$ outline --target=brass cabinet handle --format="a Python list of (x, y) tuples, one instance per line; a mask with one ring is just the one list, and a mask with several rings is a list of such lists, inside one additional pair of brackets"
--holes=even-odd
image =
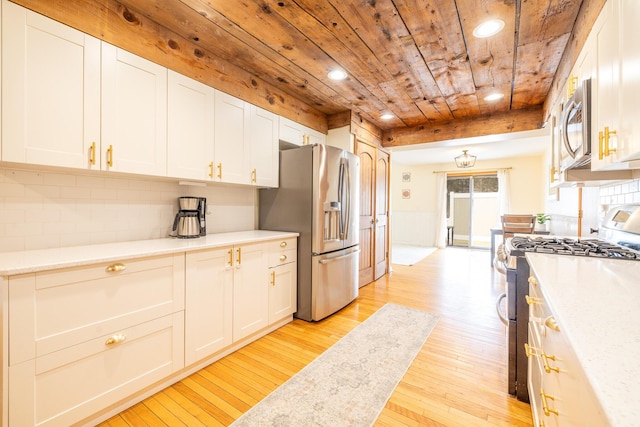
[(114, 166), (113, 165), (113, 149), (112, 145), (109, 145), (109, 147), (107, 150), (107, 165), (110, 167)]
[(89, 160), (91, 165), (95, 165), (96, 161), (96, 143), (94, 142), (92, 142), (90, 149), (90, 156)]
[(287, 256), (286, 255), (282, 255), (279, 257), (280, 261), (285, 261), (287, 260)]
[(604, 156), (604, 136), (603, 131), (599, 131), (598, 136), (598, 148), (599, 146), (598, 152), (598, 156), (599, 160), (603, 160)]
[(209, 171), (208, 176), (211, 178), (213, 178), (213, 174), (214, 164), (215, 163), (211, 162), (209, 164)]
[(285, 248), (287, 246), (287, 242), (286, 241), (282, 241), (280, 244), (281, 249), (282, 248)]
[(539, 298), (528, 296), (530, 295), (525, 295), (525, 299), (528, 305), (537, 305), (542, 304), (542, 302)]
[(546, 318), (544, 323), (546, 327), (555, 331), (559, 332), (561, 330), (560, 329), (554, 317), (552, 316), (550, 316)]
[(107, 272), (112, 273), (118, 273), (123, 271), (126, 269), (126, 265), (122, 263), (114, 263), (116, 264), (109, 265), (106, 269)]
[(605, 157), (609, 156), (611, 152), (615, 152), (618, 150), (615, 148), (610, 148), (610, 135), (617, 135), (617, 131), (611, 131), (610, 132), (609, 127), (605, 127), (604, 130), (604, 155)]
[(122, 334), (117, 334), (110, 337), (105, 341), (105, 345), (109, 346), (113, 345), (118, 344), (126, 340), (126, 335)]
[(578, 78), (579, 77), (575, 75), (571, 75), (568, 80), (567, 85), (567, 98), (569, 98), (573, 95), (577, 88)]
[(272, 271), (271, 274), (271, 279), (270, 284), (273, 286), (275, 286), (275, 271)]
[(555, 397), (551, 395), (545, 394), (543, 389), (541, 387), (540, 392), (541, 399), (542, 401), (543, 411), (546, 416), (551, 416), (549, 415), (553, 413), (557, 416), (559, 415), (558, 411), (553, 409), (549, 409), (547, 402), (547, 399), (555, 401)]
[(251, 175), (251, 181), (252, 183), (256, 183), (257, 181), (257, 173), (256, 169), (253, 169)]
[[(536, 278), (534, 276), (530, 276), (528, 279), (528, 283), (535, 286), (538, 286), (538, 282)], [(552, 170), (555, 170), (555, 168), (552, 168)]]
[(222, 179), (222, 163), (217, 164), (218, 172), (217, 178)]
[(537, 356), (541, 357), (543, 364), (544, 369), (546, 373), (551, 373), (549, 372), (553, 371), (560, 374), (560, 369), (557, 367), (552, 367), (548, 364), (548, 360), (556, 361), (556, 357), (552, 355), (548, 355), (541, 349), (534, 347), (530, 346), (526, 343), (524, 344), (526, 356), (529, 357)]
[(237, 251), (236, 265), (239, 266), (241, 265), (241, 248), (238, 248)]

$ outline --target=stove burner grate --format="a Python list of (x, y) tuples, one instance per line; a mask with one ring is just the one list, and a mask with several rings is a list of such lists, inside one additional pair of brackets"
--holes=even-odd
[(561, 238), (551, 237), (539, 237), (533, 238), (526, 236), (514, 236), (511, 240), (511, 247), (517, 251), (545, 253), (553, 253), (567, 255), (632, 260), (640, 260), (640, 253), (623, 246), (612, 244), (602, 240), (594, 239)]

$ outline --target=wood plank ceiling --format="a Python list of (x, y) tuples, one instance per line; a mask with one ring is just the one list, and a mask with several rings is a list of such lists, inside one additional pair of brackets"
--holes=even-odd
[[(389, 134), (401, 134), (443, 123), (455, 123), (478, 117), (508, 119), (512, 114), (532, 129), (542, 122), (542, 108), (570, 37), (583, 0), (117, 0), (132, 18), (139, 17), (163, 27), (169, 33), (195, 44), (200, 55), (217, 57), (249, 73), (273, 88), (298, 100), (329, 117), (350, 110)], [(498, 35), (483, 39), (472, 36), (473, 28), (488, 18), (500, 18), (506, 25)], [(114, 0), (74, 0), (89, 5), (95, 10), (113, 8)], [(347, 79), (338, 83), (328, 80), (327, 73), (335, 68), (343, 68), (348, 74)], [(146, 41), (172, 50), (180, 48), (171, 40), (160, 42)], [(495, 92), (503, 94), (503, 98), (493, 102), (485, 101), (485, 96)], [(384, 113), (392, 113), (393, 119), (386, 121), (379, 117)], [(391, 136), (384, 145), (396, 145)], [(13, 0), (19, 3), (40, 3), (36, 1)]]

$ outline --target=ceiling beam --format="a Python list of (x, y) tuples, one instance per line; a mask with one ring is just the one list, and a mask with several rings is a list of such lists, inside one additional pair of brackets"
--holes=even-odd
[(410, 128), (399, 128), (383, 132), (382, 139), (382, 146), (386, 148), (434, 142), (446, 140), (508, 133), (540, 129), (543, 125), (543, 112), (542, 105), (530, 108), (481, 116), (473, 118), (449, 121), (430, 125), (422, 125)]

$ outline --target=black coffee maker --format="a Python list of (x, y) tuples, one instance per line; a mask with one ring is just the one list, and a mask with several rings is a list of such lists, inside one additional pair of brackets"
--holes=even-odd
[(171, 236), (181, 238), (195, 238), (206, 235), (206, 198), (200, 197), (178, 197), (179, 206), (179, 210), (175, 217), (172, 229)]

